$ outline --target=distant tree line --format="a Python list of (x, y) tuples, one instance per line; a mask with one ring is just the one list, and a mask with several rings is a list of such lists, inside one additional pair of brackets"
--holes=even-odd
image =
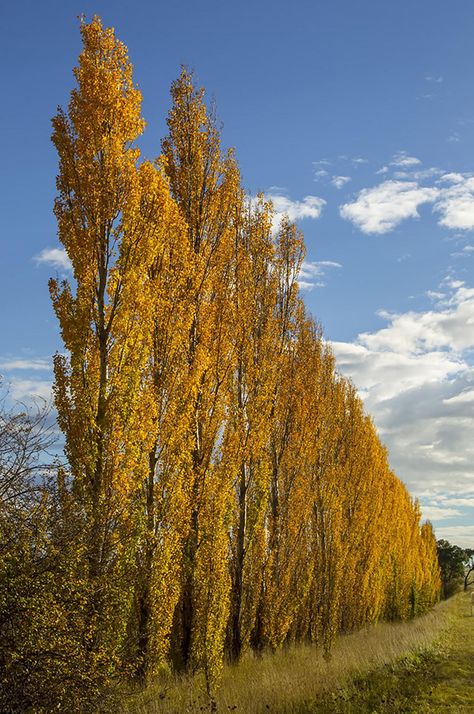
[[(427, 610), (439, 597), (440, 582), (435, 540), (430, 523), (420, 524), (420, 508), (388, 466), (387, 455), (353, 385), (337, 372), (333, 354), (299, 296), (298, 278), (305, 252), (302, 234), (285, 218), (276, 229), (274, 208), (262, 196), (252, 201), (245, 196), (233, 151), (222, 152), (215, 118), (186, 68), (172, 85), (167, 134), (157, 161), (141, 160), (136, 141), (145, 127), (126, 47), (97, 18), (81, 27), (83, 43), (68, 111), (59, 111), (53, 122), (53, 141), (60, 157), (55, 209), (59, 238), (73, 266), (72, 281), (50, 281), (50, 290), (65, 349), (55, 357), (54, 394), (59, 426), (64, 435), (67, 464), (41, 480), (30, 478), (40, 443), (29, 452), (12, 490), (0, 484), (2, 543), (0, 554), (0, 709), (7, 712), (96, 711), (106, 707), (107, 695), (121, 680), (147, 681), (165, 662), (177, 671), (202, 671), (211, 700), (224, 659), (237, 660), (248, 650), (276, 649), (293, 642), (312, 641), (329, 651), (336, 635), (382, 619), (405, 619)], [(0, 479), (7, 479), (15, 442), (1, 454)], [(29, 415), (18, 416), (17, 433), (34, 438)]]
[(450, 543), (446, 540), (442, 539), (437, 541), (437, 549), (440, 571), (442, 586), (442, 596), (446, 598), (452, 595), (461, 587), (465, 590), (474, 583), (474, 549), (460, 547)]

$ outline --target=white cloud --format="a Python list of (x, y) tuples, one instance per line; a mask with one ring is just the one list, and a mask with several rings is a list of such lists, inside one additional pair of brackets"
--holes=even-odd
[(465, 497), (457, 498), (453, 498), (449, 496), (443, 495), (436, 499), (436, 503), (442, 503), (443, 505), (454, 506), (459, 506), (469, 508), (474, 508), (474, 495)]
[(370, 349), (390, 351), (406, 355), (435, 354), (435, 350), (449, 350), (455, 353), (461, 352), (474, 345), (474, 289), (465, 287), (462, 281), (454, 281), (455, 294), (448, 299), (443, 310), (431, 310), (424, 312), (409, 312), (401, 314), (378, 313), (390, 320), (389, 325), (375, 333), (365, 333), (359, 336), (359, 341)]
[(398, 151), (394, 156), (391, 163), (392, 166), (403, 167), (408, 167), (422, 164), (421, 163), (421, 160), (415, 157), (411, 156), (405, 151)]
[(304, 261), (301, 268), (298, 282), (301, 290), (310, 290), (314, 287), (326, 287), (323, 279), (329, 269), (342, 267), (340, 263), (332, 261)]
[[(421, 385), (429, 383), (435, 383), (460, 373), (464, 368), (464, 364), (456, 358), (442, 351), (433, 352), (426, 354), (404, 354), (402, 350), (389, 350), (363, 344), (368, 339), (368, 334), (359, 336), (358, 340), (354, 343), (334, 342), (333, 347), (341, 371), (353, 378), (357, 387), (372, 395), (374, 401), (381, 402), (390, 399), (404, 391), (415, 389)], [(372, 333), (375, 339), (378, 333)]]
[(474, 228), (474, 177), (455, 173), (450, 173), (442, 176), (441, 181), (448, 182), (452, 185), (442, 189), (439, 198), (434, 207), (435, 212), (439, 213), (441, 217), (439, 221), (440, 225), (453, 229), (469, 230)]
[(442, 83), (444, 80), (443, 76), (439, 75), (429, 75), (425, 77), (426, 81), (437, 83)]
[(369, 160), (360, 156), (350, 156), (346, 154), (340, 154), (338, 157), (329, 159), (325, 158), (312, 162), (314, 173), (314, 180), (318, 182), (323, 181), (329, 183), (339, 190), (346, 184), (352, 180), (351, 176), (346, 175), (352, 170), (357, 170), (362, 166), (369, 163)]
[(316, 196), (307, 196), (301, 201), (293, 201), (285, 196), (274, 194), (268, 194), (267, 197), (272, 201), (275, 211), (274, 227), (277, 227), (285, 214), (292, 221), (296, 221), (304, 219), (319, 219), (326, 202), (325, 200)]
[(59, 269), (68, 271), (73, 269), (69, 258), (67, 255), (65, 250), (60, 248), (45, 248), (37, 256), (33, 257), (37, 264), (46, 264)]
[(445, 293), (437, 291), (428, 290), (425, 295), (430, 298), (430, 299), (434, 301), (438, 301), (446, 297)]
[(308, 291), (312, 290), (313, 287), (325, 287), (326, 285), (325, 283), (321, 281), (311, 282), (300, 278), (298, 281), (298, 285), (301, 291)]
[[(452, 274), (449, 274), (442, 280), (441, 285), (446, 286), (452, 290), (456, 290), (464, 286), (464, 281), (454, 278)], [(448, 299), (452, 300), (452, 296)]]
[(362, 189), (354, 202), (345, 204), (340, 207), (340, 216), (352, 222), (365, 233), (383, 234), (392, 230), (401, 222), (406, 219), (419, 217), (418, 206), (433, 202), (438, 195), (440, 189), (420, 187), (416, 182), (388, 180), (374, 187)]
[(462, 512), (457, 509), (453, 508), (431, 505), (421, 506), (422, 510), (423, 518), (432, 521), (436, 520), (436, 521), (449, 519), (455, 517), (462, 515)]
[(340, 268), (343, 266), (339, 263), (334, 261), (320, 261), (316, 263), (308, 263), (311, 265), (318, 265), (322, 267), (331, 267)]
[(31, 370), (35, 371), (42, 370), (51, 370), (52, 366), (50, 361), (43, 359), (8, 359), (0, 361), (0, 370), (8, 371), (15, 370)]
[[(354, 343), (333, 342), (338, 369), (353, 380), (365, 402), (367, 410), (373, 417), (382, 439), (387, 444), (391, 463), (397, 473), (415, 495), (428, 496), (429, 505), (454, 509), (474, 504), (474, 492), (469, 497), (471, 503), (460, 502), (473, 490), (474, 476), (474, 366), (471, 359), (474, 346), (474, 289), (465, 286), (462, 282), (450, 279), (443, 284), (444, 292), (435, 308), (422, 312), (409, 312), (395, 315), (379, 313), (387, 322), (386, 327), (374, 332), (360, 334)], [(449, 502), (439, 503), (435, 495), (450, 493)], [(440, 520), (441, 514), (431, 511), (433, 521)], [(458, 524), (464, 516), (451, 513), (449, 517), (458, 518)]]
[(9, 386), (11, 396), (14, 400), (22, 402), (38, 399), (43, 399), (48, 402), (52, 399), (52, 382), (47, 380), (23, 379), (12, 377), (8, 382), (7, 386)]
[(464, 175), (460, 173), (456, 172), (449, 172), (443, 174), (437, 183), (463, 183), (464, 179)]
[[(418, 207), (427, 203), (433, 204), (433, 211), (438, 217), (438, 224), (449, 229), (465, 231), (474, 230), (474, 175), (454, 172), (444, 173), (435, 167), (423, 169), (411, 169), (419, 160), (400, 153), (390, 165), (397, 166), (408, 166), (407, 170), (394, 171), (393, 177), (373, 187), (361, 189), (353, 201), (340, 206), (340, 217), (350, 221), (365, 233), (381, 234), (394, 230), (403, 220), (419, 217)], [(421, 186), (419, 181), (436, 178), (433, 186)], [(458, 251), (453, 257), (463, 257)], [(465, 252), (471, 252), (468, 247)]]
[(450, 404), (471, 403), (474, 405), (474, 389), (467, 389), (456, 395), (443, 400), (443, 403)]
[[(5, 358), (0, 358), (0, 372), (3, 378), (2, 383), (5, 388), (9, 403), (12, 401), (28, 402), (36, 399), (43, 399), (49, 402), (52, 397), (52, 372), (53, 366), (50, 360), (42, 358)], [(40, 377), (36, 376), (38, 372), (51, 373)]]
[(345, 176), (333, 176), (331, 180), (332, 185), (336, 188), (339, 189), (344, 188), (342, 187), (351, 181), (351, 177)]
[(471, 257), (471, 256), (474, 251), (474, 246), (469, 244), (465, 245), (460, 249), (450, 254), (452, 257), (461, 258), (467, 258)]
[(436, 539), (444, 539), (463, 548), (474, 548), (474, 525), (454, 525), (435, 529)]
[(411, 156), (405, 151), (399, 151), (394, 154), (391, 161), (387, 164), (383, 165), (376, 173), (376, 175), (385, 175), (391, 172), (391, 178), (400, 179), (406, 179), (414, 181), (418, 181), (439, 176), (444, 172), (436, 167), (431, 167), (421, 168), (422, 161), (419, 158)]
[(436, 167), (431, 167), (424, 169), (412, 169), (400, 171), (401, 170), (394, 171), (393, 177), (399, 179), (407, 179), (417, 181), (423, 180), (437, 176), (440, 176), (443, 172)]

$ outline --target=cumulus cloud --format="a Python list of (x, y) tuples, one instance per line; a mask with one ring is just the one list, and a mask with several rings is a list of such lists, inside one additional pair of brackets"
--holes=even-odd
[[(467, 519), (465, 509), (474, 505), (474, 439), (474, 367), (472, 360), (474, 345), (474, 289), (452, 279), (444, 282), (442, 297), (431, 310), (398, 314), (380, 313), (388, 324), (378, 331), (360, 334), (353, 343), (334, 342), (333, 346), (339, 371), (353, 380), (365, 402), (367, 410), (373, 417), (382, 439), (388, 446), (391, 464), (412, 493), (424, 499), (423, 509), (426, 517), (433, 519), (438, 537), (442, 537), (443, 528), (436, 528), (437, 522), (451, 519), (458, 523)], [(458, 535), (464, 533), (464, 526), (459, 526), (459, 530), (451, 531), (448, 540), (461, 544)], [(469, 536), (474, 543), (474, 532)]]
[(272, 201), (275, 211), (275, 217), (274, 224), (276, 228), (285, 214), (292, 221), (296, 221), (304, 219), (317, 219), (320, 217), (324, 207), (326, 205), (326, 201), (320, 197), (309, 195), (305, 197), (300, 201), (294, 201), (283, 195), (271, 194), (266, 195)]
[(438, 351), (425, 354), (407, 354), (393, 350), (379, 349), (365, 345), (362, 334), (355, 343), (334, 342), (333, 347), (341, 371), (351, 376), (358, 387), (366, 394), (371, 394), (371, 401), (382, 403), (400, 394), (404, 391), (415, 389), (421, 384), (436, 383), (459, 373), (464, 367), (464, 363), (455, 357), (442, 351)]
[(466, 287), (462, 281), (455, 281), (455, 295), (448, 296), (443, 303), (445, 309), (431, 310), (424, 312), (408, 312), (401, 314), (395, 314), (380, 312), (379, 315), (389, 320), (389, 325), (375, 333), (365, 333), (360, 336), (360, 341), (370, 349), (395, 352), (406, 355), (428, 354), (435, 354), (434, 350), (448, 350), (447, 354), (456, 354), (474, 345), (474, 289)]
[(331, 179), (331, 183), (335, 188), (340, 189), (349, 182), (351, 181), (351, 177), (347, 176), (333, 176)]
[(328, 270), (342, 267), (340, 263), (333, 261), (304, 261), (301, 268), (298, 282), (301, 290), (310, 290), (314, 287), (325, 287), (326, 284), (323, 279), (325, 276)]
[(416, 181), (387, 180), (375, 187), (362, 189), (357, 196), (356, 200), (350, 203), (343, 204), (340, 208), (341, 217), (352, 222), (365, 233), (383, 234), (393, 230), (399, 223), (409, 218), (419, 218), (418, 207), (425, 203), (432, 203), (439, 194), (439, 188), (420, 187)]
[(464, 175), (462, 173), (454, 172), (445, 172), (441, 177), (437, 183), (445, 183), (456, 184), (463, 183), (464, 179)]
[(441, 215), (439, 222), (440, 225), (453, 229), (469, 230), (474, 228), (474, 177), (455, 173), (450, 173), (442, 176), (440, 181), (451, 184), (442, 189), (439, 195), (439, 198), (434, 207), (434, 211)]
[(37, 264), (46, 264), (61, 270), (68, 271), (72, 269), (71, 263), (64, 249), (58, 248), (44, 248), (34, 259)]
[[(412, 168), (419, 160), (412, 157), (398, 155), (398, 159), (392, 162), (391, 166), (402, 166), (405, 161), (409, 169), (393, 171), (390, 178), (373, 187), (361, 189), (354, 200), (339, 207), (341, 217), (350, 221), (365, 233), (383, 234), (393, 230), (404, 220), (419, 217), (418, 208), (424, 204), (432, 204), (434, 213), (438, 216), (439, 225), (452, 230), (468, 231), (474, 229), (474, 175), (454, 172), (444, 173), (436, 167), (424, 168)], [(435, 179), (430, 186), (424, 186), (419, 183), (428, 179)], [(454, 257), (462, 257), (462, 253), (458, 252)], [(378, 173), (384, 172), (387, 167), (383, 167)], [(465, 252), (471, 252), (468, 247)]]

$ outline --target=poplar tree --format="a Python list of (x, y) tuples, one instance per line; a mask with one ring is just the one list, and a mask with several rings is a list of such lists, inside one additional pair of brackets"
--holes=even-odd
[[(420, 508), (389, 467), (387, 454), (354, 386), (337, 373), (335, 359), (317, 324), (306, 311), (297, 284), (305, 252), (303, 236), (286, 217), (274, 232), (272, 206), (261, 197), (252, 205), (246, 200), (233, 152), (223, 152), (215, 116), (186, 68), (172, 86), (167, 136), (157, 161), (141, 161), (136, 141), (143, 130), (140, 93), (134, 84), (126, 47), (96, 18), (81, 27), (83, 46), (67, 113), (60, 109), (53, 122), (53, 140), (59, 155), (58, 195), (55, 206), (59, 238), (72, 265), (73, 279), (49, 284), (65, 348), (55, 359), (55, 399), (73, 486), (61, 477), (53, 510), (46, 511), (45, 524), (58, 509), (59, 519), (42, 533), (43, 551), (57, 553), (67, 534), (74, 534), (61, 561), (60, 586), (75, 592), (74, 638), (84, 666), (105, 675), (89, 677), (96, 694), (119, 670), (144, 682), (167, 660), (175, 669), (202, 670), (211, 702), (225, 654), (236, 660), (248, 647), (277, 649), (286, 643), (310, 639), (328, 652), (337, 634), (383, 618), (409, 618), (436, 602), (440, 584), (433, 531), (428, 523), (420, 527)], [(57, 619), (65, 629), (68, 615), (59, 600)]]
[(148, 359), (149, 341), (142, 325), (147, 313), (144, 266), (150, 263), (140, 219), (132, 205), (141, 188), (137, 167), (139, 152), (134, 143), (145, 127), (140, 113), (141, 95), (133, 82), (132, 69), (125, 47), (96, 16), (89, 24), (81, 23), (83, 49), (74, 73), (78, 85), (72, 92), (67, 113), (60, 109), (53, 121), (53, 140), (59, 156), (58, 195), (55, 206), (59, 238), (72, 265), (73, 281), (50, 281), (50, 290), (66, 353), (54, 356), (55, 383), (54, 392), (59, 424), (65, 436), (65, 449), (73, 480), (73, 487), (83, 520), (82, 551), (87, 564), (90, 586), (89, 621), (84, 637), (93, 658), (112, 668), (124, 635), (132, 589), (126, 572), (132, 562), (136, 527), (132, 504), (148, 469), (150, 423), (146, 405), (141, 398), (142, 370)]
[(181, 665), (203, 666), (208, 684), (221, 665), (229, 602), (230, 581), (227, 564), (227, 530), (225, 525), (231, 504), (232, 474), (223, 465), (219, 442), (229, 398), (229, 388), (234, 358), (230, 334), (234, 301), (232, 258), (232, 226), (239, 218), (243, 198), (238, 170), (232, 152), (221, 154), (219, 134), (214, 114), (206, 109), (203, 90), (194, 88), (192, 75), (185, 68), (171, 87), (172, 106), (168, 116), (169, 134), (163, 142), (163, 162), (172, 193), (187, 224), (193, 278), (189, 285), (192, 320), (188, 336), (186, 369), (189, 376), (187, 434), (190, 441), (190, 463), (187, 475), (188, 530), (183, 547), (183, 575), (181, 596), (175, 618), (174, 641), (179, 643)]
[(139, 169), (139, 190), (131, 198), (126, 210), (136, 216), (136, 232), (146, 244), (147, 263), (143, 265), (144, 274), (141, 286), (145, 308), (141, 315), (142, 339), (147, 346), (146, 359), (142, 367), (139, 397), (141, 408), (147, 415), (149, 451), (146, 455), (147, 468), (143, 470), (143, 478), (133, 513), (139, 532), (136, 553), (134, 588), (134, 607), (130, 624), (132, 639), (129, 655), (136, 676), (144, 681), (167, 656), (174, 608), (179, 594), (182, 542), (186, 529), (185, 475), (190, 462), (186, 436), (186, 395), (189, 387), (186, 369), (187, 339), (192, 317), (189, 286), (192, 279), (186, 225), (179, 209), (170, 195), (169, 186), (161, 165), (144, 162)]
[(228, 451), (237, 469), (234, 490), (233, 516), (230, 528), (232, 596), (229, 630), (229, 649), (233, 658), (237, 658), (248, 645), (253, 626), (263, 572), (264, 520), (267, 507), (270, 469), (268, 454), (268, 446), (271, 424), (272, 396), (277, 376), (278, 363), (275, 357), (278, 335), (278, 324), (276, 319), (277, 275), (275, 269), (275, 249), (272, 236), (272, 210), (261, 196), (254, 205), (249, 204), (236, 228), (234, 251), (235, 289), (235, 304), (233, 334), (235, 361), (233, 376), (231, 406), (224, 439), (224, 449)]
[(293, 415), (292, 380), (294, 376), (296, 320), (300, 303), (298, 293), (298, 276), (305, 252), (302, 235), (288, 219), (284, 218), (279, 228), (276, 238), (275, 268), (277, 279), (277, 293), (275, 311), (277, 326), (277, 338), (275, 346), (274, 358), (278, 366), (278, 375), (272, 390), (270, 415), (271, 427), (268, 450), (271, 466), (269, 485), (269, 501), (266, 515), (267, 547), (265, 557), (265, 568), (257, 617), (256, 627), (261, 644), (265, 642), (274, 646), (276, 642), (272, 634), (275, 610), (278, 598), (284, 594), (283, 584), (280, 580), (281, 566), (283, 513), (285, 505), (281, 500), (285, 498), (284, 481), (285, 477), (284, 462), (291, 432)]

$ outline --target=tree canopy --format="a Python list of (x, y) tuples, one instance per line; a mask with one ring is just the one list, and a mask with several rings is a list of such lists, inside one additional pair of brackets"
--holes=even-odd
[[(44, 489), (34, 545), (27, 534), (20, 547), (47, 558), (47, 570), (28, 570), (21, 583), (35, 583), (28, 607), (41, 607), (40, 632), (30, 631), (33, 649), (56, 633), (42, 669), (44, 697), (34, 711), (96, 711), (98, 693), (118, 679), (148, 680), (165, 662), (177, 671), (202, 671), (211, 701), (225, 657), (235, 660), (248, 650), (277, 649), (290, 642), (311, 641), (329, 651), (336, 635), (384, 618), (405, 619), (426, 611), (439, 597), (440, 580), (432, 525), (420, 523), (420, 508), (391, 469), (386, 452), (354, 386), (337, 372), (334, 356), (317, 322), (307, 312), (297, 284), (305, 253), (303, 235), (286, 216), (277, 225), (274, 207), (263, 197), (247, 198), (233, 151), (223, 150), (216, 120), (192, 74), (184, 67), (172, 87), (167, 133), (156, 161), (142, 160), (136, 142), (144, 128), (141, 101), (125, 46), (96, 18), (80, 25), (83, 43), (68, 110), (60, 110), (53, 121), (53, 141), (60, 159), (55, 208), (59, 239), (72, 264), (73, 279), (49, 283), (65, 349), (55, 357), (54, 395), (59, 425), (65, 437), (66, 466), (58, 469), (54, 485)], [(0, 574), (7, 582), (20, 561), (10, 552), (0, 560)], [(57, 657), (61, 662), (61, 680), (75, 686), (49, 686)], [(38, 686), (35, 667), (22, 675), (22, 688)], [(15, 640), (6, 656), (8, 678), (20, 644)]]

